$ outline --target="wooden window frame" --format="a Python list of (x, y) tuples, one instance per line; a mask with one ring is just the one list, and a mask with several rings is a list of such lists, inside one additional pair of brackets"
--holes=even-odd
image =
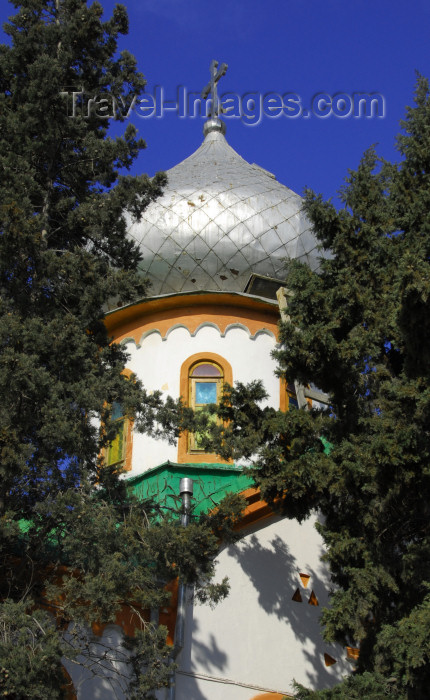
[[(103, 450), (103, 461), (106, 466), (118, 467), (121, 472), (132, 471), (132, 455), (133, 429), (134, 421), (126, 416), (122, 416), (116, 420), (119, 421), (123, 421), (124, 425), (124, 437), (123, 437), (125, 444), (123, 448), (123, 458), (110, 464), (108, 462), (109, 449), (110, 445)], [(128, 379), (133, 376), (132, 370), (124, 369), (122, 373)]]
[[(181, 367), (180, 382), (180, 394), (183, 400), (190, 406), (190, 394), (191, 388), (190, 373), (195, 365), (202, 363), (213, 364), (219, 366), (222, 374), (222, 383), (233, 384), (233, 375), (230, 363), (224, 358), (216, 353), (208, 352), (200, 352), (191, 356), (184, 361)], [(226, 460), (213, 453), (208, 453), (201, 450), (194, 450), (190, 449), (190, 437), (187, 430), (181, 433), (178, 442), (178, 463), (233, 463), (233, 460)]]
[[(289, 404), (289, 399), (291, 394), (292, 399), (295, 395), (295, 391), (293, 392), (288, 389), (289, 383), (286, 382), (285, 378), (281, 377), (280, 380), (280, 411), (285, 412), (292, 410), (297, 410), (298, 407), (291, 408)], [(306, 398), (309, 408), (312, 408), (312, 403), (311, 399)]]
[[(224, 381), (224, 377), (223, 368), (218, 363), (205, 361), (201, 361), (191, 365), (189, 372), (189, 406), (196, 410), (198, 406), (196, 402), (196, 388), (199, 383), (208, 383), (215, 384), (216, 388), (216, 400), (214, 403), (218, 404), (221, 398)], [(196, 368), (203, 364), (207, 364), (218, 369), (219, 371), (219, 376), (209, 375), (206, 378), (204, 375), (200, 376), (192, 376)], [(205, 450), (196, 446), (196, 442), (195, 433), (188, 432), (188, 452), (191, 454), (206, 454)]]

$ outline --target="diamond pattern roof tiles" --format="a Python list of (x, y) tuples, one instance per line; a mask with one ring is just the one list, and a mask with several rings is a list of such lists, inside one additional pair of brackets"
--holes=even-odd
[(140, 246), (143, 259), (139, 267), (152, 283), (151, 293), (157, 295), (175, 291), (212, 290), (242, 291), (252, 273), (282, 277), (285, 257), (299, 258), (316, 270), (318, 263), (317, 243), (302, 209), (302, 199), (258, 166), (249, 164), (231, 148), (220, 132), (210, 131), (200, 147), (188, 158), (167, 172), (168, 182), (162, 196), (148, 206), (140, 221), (129, 224), (129, 234)]

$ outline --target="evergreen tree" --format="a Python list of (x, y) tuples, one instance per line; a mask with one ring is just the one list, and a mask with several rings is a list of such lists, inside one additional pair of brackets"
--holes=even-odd
[(356, 172), (350, 172), (342, 194), (344, 207), (338, 212), (332, 204), (308, 191), (304, 205), (323, 250), (331, 253), (322, 259), (318, 274), (296, 261), (287, 265), (288, 319), (280, 324), (280, 347), (276, 353), (281, 375), (306, 385), (313, 384), (330, 396), (328, 409), (281, 412), (258, 408), (264, 392), (259, 383), (228, 390), (220, 414), (231, 423), (227, 429), (218, 429), (218, 449), (225, 455), (256, 455), (251, 473), (266, 498), (288, 516), (302, 520), (317, 508), (325, 518), (317, 527), (324, 540), (335, 591), (331, 597), (331, 607), (322, 613), (325, 640), (361, 647), (356, 673), (332, 690), (313, 692), (298, 688), (297, 697), (303, 700), (314, 698), (427, 698), (430, 685), (430, 342), (430, 100), (427, 80), (418, 78), (415, 107), (409, 108), (397, 146), (403, 158), (398, 165), (379, 161), (372, 149), (366, 154)]
[[(118, 171), (128, 168), (145, 144), (130, 123), (121, 138), (108, 138), (109, 115), (123, 122), (129, 106), (143, 91), (145, 82), (129, 52), (117, 53), (118, 36), (127, 32), (127, 16), (124, 7), (116, 6), (111, 20), (102, 20), (102, 7), (96, 2), (88, 7), (85, 0), (13, 0), (17, 12), (4, 27), (10, 44), (0, 46), (0, 396), (0, 590), (3, 602), (0, 608), (0, 693), (19, 699), (63, 697), (60, 656), (73, 653), (74, 641), (63, 637), (62, 629), (72, 622), (76, 640), (84, 632), (83, 623), (112, 621), (121, 603), (132, 601), (141, 614), (170, 600), (163, 584), (179, 575), (187, 582), (202, 581), (201, 597), (224, 595), (227, 586), (210, 584), (218, 536), (227, 523), (219, 519), (219, 529), (208, 519), (185, 530), (160, 516), (150, 504), (134, 503), (116, 472), (99, 466), (101, 452), (115, 436), (115, 424), (111, 419), (113, 403), (119, 403), (138, 429), (175, 434), (180, 405), (163, 406), (158, 395), (148, 396), (136, 378), (127, 379), (122, 373), (126, 359), (123, 349), (109, 341), (102, 319), (106, 301), (130, 302), (145, 294), (145, 283), (137, 273), (139, 252), (126, 236), (127, 217), (138, 218), (148, 203), (159, 195), (166, 176), (120, 176)], [(146, 663), (145, 681), (135, 678), (138, 697), (149, 697), (151, 686), (166, 684), (169, 671), (165, 633), (145, 623), (144, 633), (135, 638), (131, 663), (138, 677)], [(39, 607), (55, 600), (46, 614)], [(54, 609), (59, 627), (51, 625)]]

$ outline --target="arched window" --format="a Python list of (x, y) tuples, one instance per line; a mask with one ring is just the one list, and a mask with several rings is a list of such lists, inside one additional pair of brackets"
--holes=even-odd
[[(181, 365), (180, 390), (182, 399), (196, 411), (203, 411), (209, 404), (218, 403), (221, 397), (224, 383), (232, 385), (233, 381), (231, 366), (224, 358), (214, 353), (198, 353), (190, 357)], [(178, 442), (178, 463), (221, 463), (226, 461), (212, 453), (205, 452), (202, 442), (202, 435), (198, 433), (182, 433)]]
[[(220, 401), (223, 383), (223, 373), (222, 369), (217, 363), (201, 361), (190, 367), (189, 380), (189, 404), (196, 412), (203, 411), (211, 404), (216, 404)], [(202, 442), (204, 435), (200, 433), (189, 433), (189, 452), (204, 452), (204, 448)], [(212, 416), (213, 420), (217, 420), (215, 416)]]

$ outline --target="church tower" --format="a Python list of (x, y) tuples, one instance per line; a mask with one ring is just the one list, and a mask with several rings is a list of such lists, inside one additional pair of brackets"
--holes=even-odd
[[(182, 399), (197, 411), (218, 401), (224, 382), (262, 380), (268, 395), (267, 403), (277, 409), (291, 410), (298, 404), (295, 390), (275, 376), (275, 362), (270, 354), (276, 345), (280, 312), (276, 292), (284, 283), (284, 258), (303, 260), (314, 270), (319, 266), (317, 244), (303, 211), (301, 198), (260, 166), (245, 161), (227, 142), (216, 89), (217, 82), (228, 67), (212, 62), (211, 81), (202, 96), (212, 95), (212, 112), (204, 127), (204, 139), (198, 150), (167, 172), (168, 182), (161, 197), (148, 206), (139, 222), (130, 222), (128, 234), (139, 246), (142, 254), (141, 273), (151, 281), (149, 295), (141, 301), (109, 312), (104, 321), (114, 341), (126, 345), (129, 354), (128, 371), (140, 377), (147, 389)], [(190, 700), (247, 700), (289, 697), (294, 679), (308, 686), (322, 688), (334, 684), (349, 668), (346, 650), (323, 642), (319, 625), (320, 609), (328, 601), (329, 575), (320, 560), (323, 546), (311, 520), (301, 524), (274, 516), (240, 466), (204, 451), (199, 434), (182, 434), (175, 446), (137, 433), (118, 407), (119, 435), (107, 452), (107, 461), (122, 467), (130, 486), (139, 497), (155, 496), (164, 506), (174, 503), (182, 477), (193, 479), (195, 511), (212, 508), (227, 492), (242, 492), (249, 503), (242, 522), (242, 540), (220, 551), (217, 578), (230, 577), (231, 595), (214, 609), (188, 603), (185, 624), (185, 637), (176, 672), (176, 698)]]

